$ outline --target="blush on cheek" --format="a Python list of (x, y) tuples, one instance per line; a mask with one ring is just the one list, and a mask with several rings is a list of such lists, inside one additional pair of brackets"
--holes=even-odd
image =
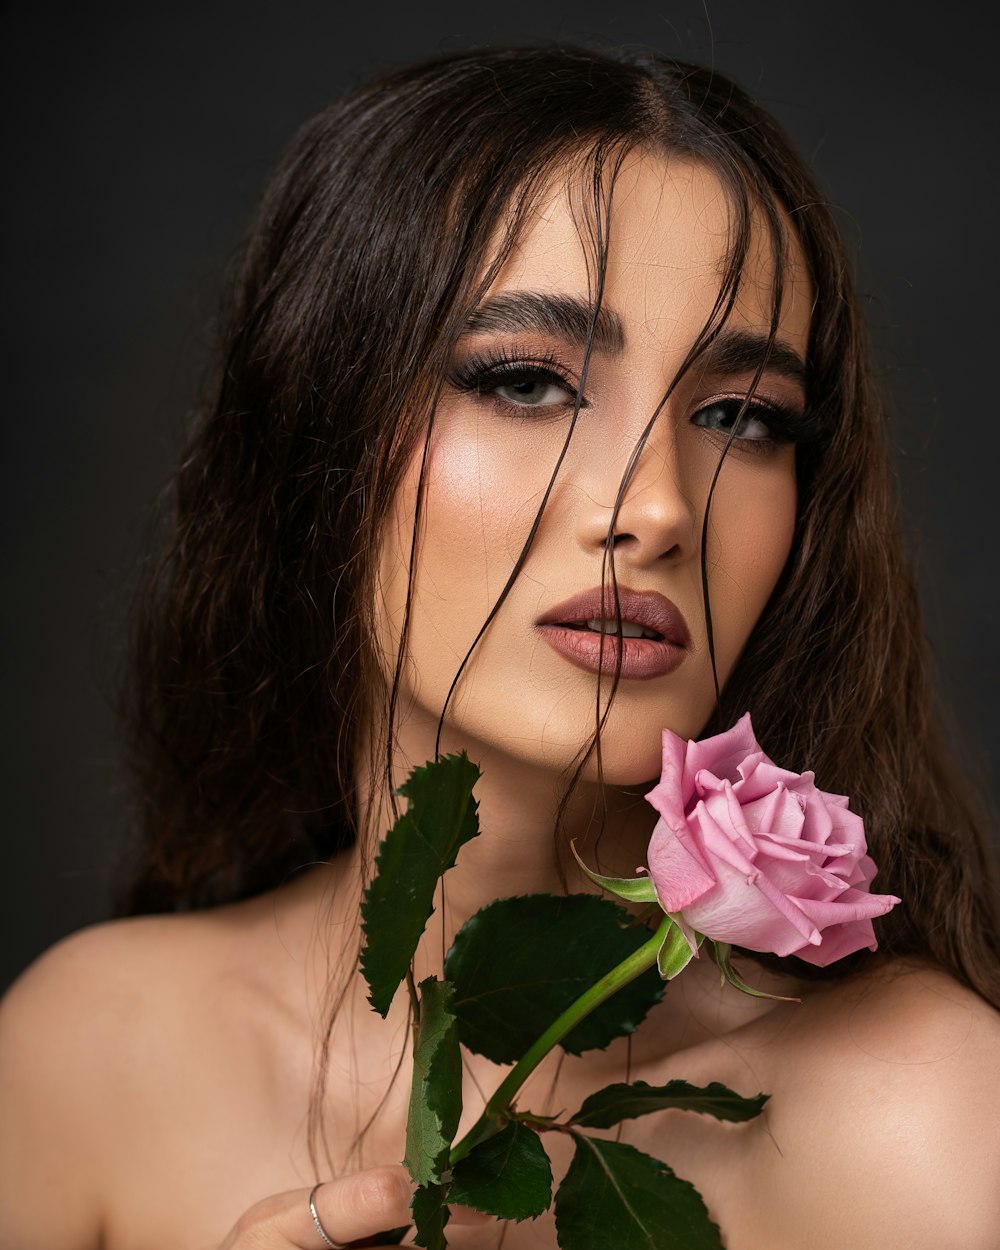
[[(430, 706), (437, 709), (488, 616), (512, 568), (508, 545), (512, 509), (516, 506), (510, 472), (467, 414), (442, 406), (427, 457), (415, 560), (413, 567), (407, 649), (410, 660), (410, 678)], [(422, 453), (422, 447), (397, 497), (383, 568), (391, 563), (395, 570), (385, 607), (401, 623), (409, 578), (410, 552)], [(467, 681), (477, 669), (478, 653), (467, 670)]]
[(441, 559), (467, 560), (475, 548), (481, 552), (484, 544), (494, 539), (491, 502), (496, 493), (497, 485), (474, 440), (450, 438), (433, 446), (429, 460), (425, 492), (421, 560), (436, 562)]
[(487, 574), (487, 565), (504, 551), (505, 528), (510, 516), (510, 482), (494, 456), (485, 455), (473, 422), (455, 420), (460, 415), (442, 404), (425, 462), (423, 441), (418, 441), (399, 487), (382, 536), (377, 611), (381, 652), (394, 663), (405, 612), (422, 472), (423, 488), (412, 589), (410, 631), (411, 649), (419, 635), (436, 635), (442, 643), (458, 644), (466, 631), (464, 618), (476, 614), (479, 628), (489, 611), (488, 593), (492, 580)]
[[(525, 454), (531, 440), (521, 436), (515, 422), (505, 427), (494, 422), (469, 430), (469, 414), (460, 422), (458, 413), (443, 413), (440, 434), (430, 452), (424, 508), (426, 522), (423, 535), (427, 560), (432, 563), (441, 558), (466, 561), (462, 571), (470, 582), (499, 591), (526, 541), (552, 467), (543, 462), (549, 457)], [(493, 605), (484, 600), (486, 612)]]

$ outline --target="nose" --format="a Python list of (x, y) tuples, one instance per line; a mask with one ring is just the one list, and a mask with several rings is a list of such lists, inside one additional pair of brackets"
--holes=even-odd
[(632, 566), (645, 567), (664, 560), (677, 564), (696, 554), (698, 543), (697, 508), (685, 478), (669, 412), (661, 412), (640, 451), (633, 445), (625, 456), (605, 455), (603, 464), (593, 473), (579, 519), (579, 540), (588, 550), (603, 550), (611, 537), (614, 552)]

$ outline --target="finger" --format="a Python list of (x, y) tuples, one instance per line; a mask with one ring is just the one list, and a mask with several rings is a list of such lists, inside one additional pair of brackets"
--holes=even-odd
[[(328, 1238), (335, 1243), (346, 1244), (384, 1230), (410, 1224), (412, 1217), (409, 1209), (414, 1187), (403, 1167), (381, 1167), (360, 1172), (338, 1180), (323, 1183), (315, 1191), (313, 1199), (316, 1215)], [(314, 1221), (307, 1193), (301, 1208), (304, 1212), (307, 1237), (301, 1242), (302, 1250), (327, 1250)]]
[[(394, 1227), (409, 1226), (412, 1220), (409, 1208), (413, 1187), (403, 1167), (381, 1167), (360, 1172), (344, 1178), (320, 1184), (313, 1195), (313, 1204), (322, 1228), (331, 1242), (345, 1245)], [(274, 1195), (256, 1204), (241, 1217), (220, 1250), (329, 1250), (315, 1223), (310, 1205), (311, 1187)]]

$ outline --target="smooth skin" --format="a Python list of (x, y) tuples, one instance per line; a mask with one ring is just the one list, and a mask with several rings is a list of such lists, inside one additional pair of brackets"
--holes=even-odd
[[(18, 982), (0, 1009), (0, 1249), (5, 1250), (322, 1250), (306, 1203), (313, 1181), (305, 1130), (318, 1039), (332, 999), (338, 999), (322, 1113), (333, 1165), (315, 1200), (328, 1234), (342, 1243), (406, 1223), (410, 1186), (400, 1166), (408, 1092), (406, 1006), (400, 994), (384, 1022), (370, 1011), (356, 966), (360, 883), (372, 853), (367, 845), (307, 871), (278, 891), (215, 911), (102, 924), (56, 946)], [(575, 1059), (550, 1056), (527, 1085), (519, 1104), (544, 1114), (569, 1109), (610, 1080), (723, 1080), (744, 1094), (771, 1093), (764, 1116), (740, 1126), (675, 1112), (627, 1123), (621, 1138), (660, 1157), (700, 1188), (730, 1250), (996, 1250), (1000, 1225), (1000, 1026), (997, 1013), (948, 977), (916, 963), (886, 965), (848, 982), (820, 988), (742, 966), (753, 983), (803, 997), (800, 1004), (753, 1000), (719, 984), (716, 969), (703, 959), (688, 967), (633, 1040)], [(550, 606), (597, 584), (614, 496), (628, 457), (713, 304), (726, 234), (726, 205), (714, 177), (697, 165), (634, 154), (617, 184), (605, 304), (621, 322), (622, 342), (596, 351), (570, 451), (516, 587), (484, 638), (450, 708), (443, 749), (465, 746), (485, 769), (479, 793), (483, 836), (463, 849), (416, 957), (418, 978), (439, 969), (442, 947), (467, 916), (498, 895), (561, 889), (551, 834), (564, 771), (593, 728), (597, 678), (568, 663), (540, 638), (536, 623)], [(430, 438), (428, 495), (415, 579), (413, 628), (404, 679), (398, 774), (429, 756), (448, 685), (519, 551), (564, 435), (582, 358), (578, 342), (525, 329), (465, 335), (455, 354), (458, 374), (483, 352), (558, 366), (562, 380), (522, 374), (486, 389), (456, 379), (446, 391)], [(660, 729), (697, 734), (713, 702), (700, 593), (700, 517), (723, 437), (717, 400), (745, 395), (752, 376), (743, 370), (699, 370), (679, 385), (657, 423), (617, 520), (615, 558), (620, 582), (668, 596), (686, 617), (692, 643), (679, 669), (656, 680), (622, 682), (602, 742), (610, 811), (599, 848), (592, 837), (596, 778), (588, 772), (567, 815), (568, 831), (604, 872), (632, 873), (655, 819), (641, 795), (658, 772)], [(734, 665), (788, 556), (795, 505), (794, 445), (767, 439), (766, 423), (748, 426), (726, 460), (713, 507), (708, 564), (721, 679)], [(570, 199), (557, 182), (490, 292), (588, 297), (587, 271)], [(379, 641), (389, 670), (396, 648), (419, 459), (400, 492), (382, 549)], [(448, 1235), (457, 1249), (553, 1250), (551, 1218), (508, 1227), (459, 1211)], [(771, 280), (769, 248), (759, 239), (732, 326), (751, 335), (767, 331)], [(778, 335), (790, 352), (805, 355), (811, 298), (802, 260), (793, 255)], [(502, 1072), (479, 1057), (466, 1058), (462, 1131), (475, 1120)], [(789, 373), (768, 371), (757, 399), (796, 412), (805, 400)], [(375, 830), (387, 826), (384, 794), (368, 794)], [(556, 1174), (569, 1164), (566, 1140), (552, 1136)]]

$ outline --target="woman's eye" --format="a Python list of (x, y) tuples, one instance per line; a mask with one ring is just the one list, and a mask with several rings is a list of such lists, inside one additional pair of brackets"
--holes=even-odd
[(495, 381), (489, 390), (503, 400), (516, 406), (533, 407), (543, 407), (574, 403), (575, 395), (565, 383), (548, 374), (534, 371), (527, 371), (516, 374), (508, 375), (503, 381)]
[[(564, 368), (556, 360), (538, 359), (505, 351), (498, 354), (475, 355), (453, 366), (448, 382), (459, 391), (473, 395), (483, 402), (495, 404), (508, 411), (549, 410), (553, 413), (575, 408), (578, 400), (577, 388)], [(580, 408), (589, 407), (582, 395), (579, 399)]]
[(745, 402), (742, 398), (730, 398), (713, 402), (696, 412), (692, 418), (693, 424), (729, 435), (738, 420), (739, 424), (736, 434), (737, 439), (749, 441), (776, 441), (775, 423), (779, 416), (768, 407), (751, 403), (741, 419), (740, 414)]

